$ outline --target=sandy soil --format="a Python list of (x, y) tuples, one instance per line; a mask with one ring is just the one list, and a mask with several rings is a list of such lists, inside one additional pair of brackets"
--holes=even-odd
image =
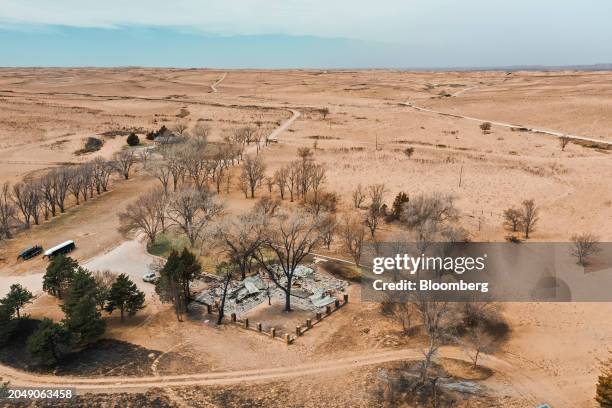
[[(12, 181), (60, 163), (87, 161), (96, 155), (74, 156), (86, 137), (96, 135), (106, 141), (99, 154), (107, 157), (124, 146), (124, 137), (102, 136), (108, 131), (133, 130), (142, 133), (174, 122), (187, 111), (183, 120), (193, 126), (199, 118), (212, 126), (214, 140), (222, 137), (235, 127), (260, 120), (270, 131), (299, 111), (300, 115), (265, 152), (269, 173), (294, 158), (298, 147), (316, 147), (315, 160), (327, 164), (328, 188), (342, 193), (344, 207), (350, 206), (348, 193), (358, 184), (387, 183), (389, 204), (398, 191), (416, 193), (440, 191), (456, 194), (463, 222), (475, 241), (503, 241), (502, 210), (533, 197), (542, 211), (534, 241), (567, 241), (574, 232), (593, 232), (606, 241), (612, 240), (612, 152), (570, 144), (562, 152), (555, 137), (494, 127), (485, 135), (474, 122), (417, 111), (401, 104), (410, 101), (426, 108), (496, 121), (521, 124), (610, 141), (612, 137), (612, 85), (610, 72), (481, 72), (319, 71), (228, 71), (134, 69), (0, 69), (0, 182)], [(548, 401), (554, 406), (592, 407), (599, 358), (605, 358), (612, 339), (611, 304), (521, 304), (506, 304), (505, 313), (514, 328), (510, 340), (495, 358), (511, 366), (487, 380), (492, 390), (511, 399), (506, 406), (530, 406)], [(177, 324), (168, 308), (153, 302), (135, 321), (122, 324), (111, 318), (109, 336), (153, 349), (187, 354), (210, 370), (237, 370), (261, 366), (278, 367), (396, 347), (396, 324), (381, 317), (375, 305), (354, 303), (290, 347), (233, 327), (212, 328), (195, 320)], [(114, 257), (126, 247), (99, 257), (125, 240), (117, 231), (117, 212), (156, 182), (139, 173), (131, 181), (114, 181), (111, 191), (2, 245), (1, 287), (18, 277), (34, 284), (46, 266), (42, 260), (15, 263), (17, 252), (31, 242), (48, 246), (68, 238), (77, 238), (76, 258), (97, 265), (117, 265)], [(50, 315), (58, 319), (57, 307), (44, 294), (31, 307), (32, 316)], [(235, 191), (226, 198), (229, 213), (240, 212), (252, 204)], [(392, 226), (383, 226), (381, 235), (389, 237), (398, 231)], [(331, 113), (324, 119), (315, 109), (328, 107)], [(128, 269), (135, 277), (142, 274), (137, 263)], [(402, 151), (409, 146), (416, 150), (410, 159)]]

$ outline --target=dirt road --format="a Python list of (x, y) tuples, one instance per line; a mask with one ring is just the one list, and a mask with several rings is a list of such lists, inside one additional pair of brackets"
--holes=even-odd
[[(80, 392), (104, 393), (129, 390), (143, 390), (164, 387), (193, 386), (228, 385), (249, 382), (261, 382), (293, 378), (303, 376), (314, 376), (319, 374), (352, 369), (396, 361), (420, 359), (423, 355), (419, 349), (402, 349), (398, 350), (385, 350), (366, 354), (362, 353), (345, 357), (310, 363), (282, 367), (182, 375), (149, 376), (145, 377), (61, 377), (28, 373), (5, 367), (0, 365), (0, 376), (11, 382), (11, 386), (46, 387), (63, 387), (70, 386)], [(480, 360), (483, 365), (494, 369), (496, 373), (510, 383), (516, 394), (529, 403), (547, 402), (557, 406), (568, 406), (568, 400), (553, 386), (540, 376), (530, 374), (525, 370), (516, 368), (508, 362), (489, 355), (483, 355)], [(447, 347), (440, 350), (440, 356), (443, 357), (467, 360), (464, 352), (460, 349)]]
[[(439, 111), (418, 106), (410, 102), (400, 103), (400, 104), (414, 109), (421, 112), (433, 113), (434, 114), (468, 120), (480, 123), (488, 122), (495, 126), (504, 127), (518, 130), (518, 129), (534, 133), (538, 133), (550, 135), (558, 138), (562, 137), (566, 137), (572, 140), (595, 143), (612, 147), (612, 142), (594, 138), (568, 134), (552, 130), (536, 128), (518, 124), (512, 124), (501, 122), (477, 118)], [(459, 93), (452, 96), (458, 96)]]
[(215, 88), (226, 78), (227, 74), (227, 72), (225, 72), (222, 76), (221, 78), (216, 81), (210, 86), (213, 93), (217, 93), (219, 89)]

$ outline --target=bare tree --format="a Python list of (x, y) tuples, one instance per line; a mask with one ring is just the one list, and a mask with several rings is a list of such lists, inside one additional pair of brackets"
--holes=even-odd
[(248, 126), (246, 126), (233, 130), (233, 140), (237, 143), (250, 145), (250, 143), (255, 141), (256, 129)]
[(413, 326), (414, 321), (416, 313), (413, 303), (409, 302), (394, 302), (388, 304), (389, 310), (391, 314), (402, 326), (402, 330), (404, 334), (409, 334)]
[(211, 129), (209, 125), (201, 123), (197, 123), (194, 127), (192, 131), (194, 137), (201, 140), (205, 142), (207, 142), (211, 132)]
[[(83, 184), (87, 182), (84, 176), (83, 178), (83, 171), (82, 166), (78, 166), (70, 169), (71, 175), (71, 181), (68, 188), (75, 200), (75, 203), (77, 206), (80, 205), (80, 201), (81, 193), (83, 189)], [(42, 190), (44, 191), (44, 180), (43, 182), (43, 186)]]
[(131, 149), (127, 149), (116, 153), (113, 156), (114, 162), (114, 166), (117, 172), (123, 176), (125, 180), (129, 180), (130, 171), (132, 167), (136, 162), (136, 158), (135, 151)]
[(313, 191), (304, 196), (303, 203), (305, 209), (309, 212), (315, 216), (318, 216), (321, 212), (335, 213), (337, 209), (340, 199), (337, 193), (334, 192), (322, 191), (317, 192)]
[(94, 183), (98, 194), (108, 191), (108, 186), (111, 175), (113, 171), (113, 166), (108, 162), (100, 157), (96, 157), (91, 163), (91, 177)]
[(188, 126), (186, 122), (182, 120), (180, 120), (175, 123), (173, 127), (173, 131), (180, 137), (185, 137), (188, 135), (187, 132)]
[(240, 177), (249, 187), (251, 198), (255, 198), (255, 192), (256, 188), (260, 185), (263, 180), (265, 176), (265, 172), (266, 166), (261, 156), (248, 156), (243, 160), (242, 171)]
[(601, 249), (599, 246), (599, 238), (593, 234), (587, 233), (581, 234), (576, 234), (572, 236), (571, 240), (573, 244), (571, 251), (571, 255), (577, 259), (577, 265), (584, 266), (588, 265), (588, 259), (593, 255), (601, 251)]
[(522, 217), (522, 211), (517, 208), (510, 208), (505, 210), (503, 214), (504, 222), (504, 226), (512, 232), (516, 232), (521, 227)]
[(533, 199), (523, 201), (522, 206), (522, 212), (521, 223), (523, 230), (525, 238), (528, 239), (530, 233), (534, 231), (537, 223), (539, 219), (539, 210), (535, 203)]
[(168, 167), (172, 176), (173, 186), (173, 191), (177, 191), (179, 181), (182, 180), (186, 171), (184, 162), (182, 159), (181, 150), (176, 146), (171, 149), (169, 149), (166, 155)]
[(96, 271), (92, 272), (92, 276), (96, 283), (96, 302), (101, 311), (104, 309), (108, 295), (112, 286), (116, 279), (117, 275), (109, 270), (104, 270), (102, 271)]
[(486, 133), (490, 132), (491, 128), (492, 128), (492, 124), (489, 122), (482, 122), (479, 127), (484, 132), (482, 133)]
[(69, 169), (65, 167), (60, 168), (52, 170), (51, 174), (54, 179), (55, 190), (54, 191), (55, 197), (55, 201), (59, 208), (61, 213), (65, 213), (65, 201), (69, 191), (69, 187), (71, 182), (71, 173)]
[(365, 222), (369, 229), (372, 237), (373, 238), (378, 227), (380, 220), (385, 216), (383, 208), (383, 204), (384, 196), (387, 190), (384, 184), (375, 184), (368, 187), (368, 194), (370, 198), (370, 205), (366, 217)]
[(404, 204), (400, 219), (409, 229), (414, 236), (413, 239), (417, 244), (417, 248), (424, 253), (433, 242), (443, 240), (445, 234), (451, 226), (459, 217), (459, 212), (454, 205), (454, 197), (450, 195), (446, 195), (438, 193), (428, 195), (418, 195), (408, 202)]
[(428, 295), (420, 291), (414, 293), (413, 305), (419, 316), (428, 338), (427, 346), (422, 350), (424, 357), (421, 367), (420, 380), (423, 385), (428, 379), (428, 373), (432, 360), (437, 353), (440, 347), (451, 335), (451, 310), (449, 304), (446, 302), (434, 300)]
[(12, 201), (11, 202), (10, 187), (9, 182), (5, 182), (0, 190), (0, 239), (3, 237), (7, 239), (12, 238), (11, 229), (11, 225), (16, 216), (16, 211)]
[(41, 177), (39, 185), (43, 196), (45, 200), (48, 211), (50, 211), (52, 216), (56, 216), (55, 187), (55, 179), (51, 173), (47, 172), (44, 176)]
[(157, 236), (162, 230), (164, 222), (166, 209), (166, 202), (162, 188), (157, 187), (151, 190), (142, 195), (133, 203), (129, 204), (124, 212), (119, 213), (120, 227), (120, 231), (124, 233), (137, 232), (141, 232), (146, 235), (150, 243), (154, 242)]
[(466, 327), (466, 334), (464, 337), (462, 342), (469, 356), (473, 363), (473, 367), (477, 368), (478, 359), (481, 353), (490, 353), (495, 350), (498, 343), (497, 339), (489, 333), (482, 323), (480, 323)]
[(235, 275), (236, 269), (235, 265), (231, 262), (222, 262), (216, 266), (217, 276), (220, 276), (222, 279), (221, 286), (221, 290), (219, 302), (218, 313), (217, 325), (222, 325), (225, 313), (225, 305), (229, 286)]
[(168, 186), (171, 176), (171, 172), (170, 168), (167, 164), (162, 162), (158, 162), (153, 164), (149, 169), (149, 173), (154, 177), (161, 183), (164, 194), (168, 194)]
[(279, 214), (270, 221), (269, 227), (266, 231), (266, 237), (263, 244), (255, 251), (254, 256), (258, 263), (266, 272), (274, 284), (285, 293), (285, 311), (291, 312), (291, 291), (295, 272), (297, 267), (316, 245), (320, 244), (321, 238), (318, 220), (306, 213), (298, 211), (291, 214), (285, 213)]
[(363, 204), (366, 198), (366, 194), (362, 185), (358, 184), (354, 191), (352, 193), (352, 199), (354, 207), (354, 208), (359, 209)]
[(212, 194), (206, 191), (199, 191), (191, 189), (184, 189), (169, 200), (168, 207), (168, 218), (175, 225), (179, 227), (188, 238), (193, 247), (199, 239), (201, 239), (205, 229), (211, 220), (221, 213), (223, 207)]
[(316, 195), (322, 187), (326, 180), (326, 170), (324, 166), (319, 164), (316, 164), (308, 167), (308, 173), (306, 176), (309, 180), (307, 184), (311, 187)]
[(561, 136), (559, 139), (559, 144), (562, 151), (564, 151), (567, 145), (570, 143), (571, 139), (567, 136)]
[(152, 153), (151, 149), (150, 149), (146, 147), (141, 149), (140, 149), (138, 153), (139, 159), (142, 164), (144, 169), (147, 169)]
[(218, 243), (226, 255), (237, 268), (240, 273), (241, 279), (245, 279), (247, 273), (250, 268), (256, 250), (263, 244), (266, 237), (264, 228), (267, 218), (265, 214), (254, 212), (250, 212), (236, 217), (226, 218), (219, 226), (216, 231), (215, 236)]
[(12, 190), (11, 198), (13, 202), (18, 209), (21, 213), (23, 220), (24, 226), (27, 230), (31, 225), (32, 214), (33, 196), (31, 191), (32, 189), (30, 185), (23, 182), (20, 182), (13, 185)]
[(356, 266), (359, 266), (366, 230), (361, 217), (355, 214), (349, 214), (344, 218), (340, 228), (340, 230), (345, 250), (352, 256)]
[(275, 172), (273, 177), (274, 181), (278, 188), (280, 196), (281, 196), (281, 200), (284, 200), (288, 181), (288, 174), (289, 170), (288, 170), (287, 166), (283, 166)]
[(274, 216), (277, 211), (281, 205), (281, 201), (278, 199), (265, 196), (259, 199), (255, 204), (253, 208), (254, 211), (267, 216)]
[(287, 187), (290, 194), (290, 201), (293, 202), (295, 195), (299, 195), (299, 181), (301, 169), (300, 163), (296, 162), (289, 163), (287, 170)]
[(322, 244), (329, 250), (339, 227), (339, 223), (335, 214), (331, 213), (327, 213), (325, 214), (321, 214), (319, 218), (320, 222), (320, 233), (322, 237)]

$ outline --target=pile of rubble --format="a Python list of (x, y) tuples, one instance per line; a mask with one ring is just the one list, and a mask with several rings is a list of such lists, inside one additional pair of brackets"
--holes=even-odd
[[(320, 311), (328, 305), (333, 303), (340, 293), (348, 286), (347, 282), (337, 279), (325, 273), (318, 272), (314, 269), (300, 264), (295, 270), (292, 283), (292, 306), (301, 309), (315, 312)], [(248, 311), (262, 303), (275, 298), (284, 299), (285, 293), (272, 282), (267, 276), (262, 274), (246, 277), (243, 281), (232, 282), (228, 288), (225, 306), (226, 313), (235, 313), (239, 315)], [(223, 289), (221, 281), (215, 275), (208, 275), (204, 278), (207, 284), (205, 289), (196, 296), (195, 301), (202, 304), (212, 305), (221, 298)], [(280, 281), (281, 286), (287, 283), (284, 276)]]

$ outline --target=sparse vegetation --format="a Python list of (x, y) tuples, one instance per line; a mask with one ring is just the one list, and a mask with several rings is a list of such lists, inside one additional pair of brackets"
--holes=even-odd
[(589, 259), (593, 255), (601, 251), (599, 244), (599, 238), (593, 234), (587, 233), (581, 234), (574, 234), (571, 238), (573, 245), (571, 252), (572, 256), (576, 258), (578, 265), (583, 266), (588, 265)]

